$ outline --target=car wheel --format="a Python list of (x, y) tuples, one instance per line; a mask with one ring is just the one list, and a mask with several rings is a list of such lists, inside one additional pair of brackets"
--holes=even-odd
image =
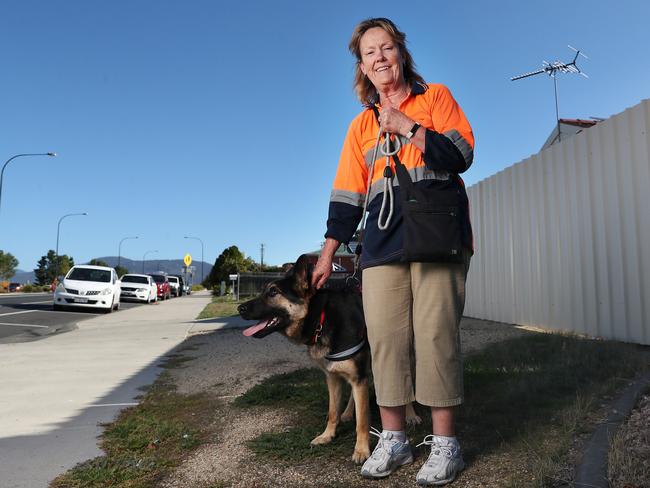
[(114, 307), (114, 297), (110, 307), (104, 310), (105, 313), (108, 314), (112, 312)]
[(116, 311), (120, 309), (120, 306), (121, 302), (117, 302), (117, 304), (115, 304), (114, 309), (115, 311), (116, 309)]

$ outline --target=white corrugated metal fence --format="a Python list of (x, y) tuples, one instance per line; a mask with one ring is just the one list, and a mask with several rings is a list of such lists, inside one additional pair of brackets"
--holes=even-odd
[(476, 251), (469, 273), (465, 315), (490, 320), (556, 329), (650, 345), (650, 151), (650, 99), (639, 104), (492, 176), (468, 188)]

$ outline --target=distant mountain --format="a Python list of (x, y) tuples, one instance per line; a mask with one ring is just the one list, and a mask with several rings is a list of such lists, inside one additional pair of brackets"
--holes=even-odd
[[(144, 272), (149, 273), (161, 271), (170, 274), (183, 274), (184, 262), (179, 259), (177, 260), (147, 260), (144, 264)], [(35, 278), (33, 271), (16, 270), (16, 274), (8, 281), (22, 283), (35, 283)], [(119, 264), (133, 273), (142, 273), (143, 265), (142, 261), (136, 261), (122, 257)], [(201, 262), (193, 261), (191, 266), (194, 267), (193, 275), (191, 283), (196, 284), (201, 283)], [(110, 266), (116, 266), (119, 258), (112, 256), (106, 257), (98, 257), (97, 259), (105, 262)], [(206, 278), (212, 269), (212, 264), (203, 262), (203, 273)], [(88, 264), (86, 263), (76, 263), (79, 264)]]
[[(163, 272), (170, 274), (183, 274), (183, 270), (185, 266), (183, 260), (179, 259), (175, 260), (157, 260), (153, 259), (144, 261), (144, 273)], [(143, 262), (140, 260), (136, 261), (122, 257), (120, 260), (120, 266), (128, 269), (130, 273), (143, 273)], [(197, 284), (201, 282), (201, 262), (197, 261), (193, 261), (191, 265), (194, 269), (192, 283)], [(113, 267), (118, 265), (118, 258), (114, 256), (108, 256), (106, 257), (99, 257), (94, 259), (103, 261)], [(203, 262), (203, 271), (204, 277), (208, 277), (213, 265)]]
[(29, 283), (34, 283), (35, 281), (34, 271), (26, 271), (17, 269), (15, 275), (8, 281), (13, 282), (17, 282), (22, 284)]

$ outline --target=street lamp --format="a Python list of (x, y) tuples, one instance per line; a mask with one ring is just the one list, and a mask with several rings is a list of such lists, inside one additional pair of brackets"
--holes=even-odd
[(202, 284), (204, 280), (203, 267), (203, 262), (204, 258), (203, 256), (204, 250), (204, 246), (203, 242), (200, 238), (196, 237), (188, 236), (184, 236), (184, 239), (193, 239), (197, 240), (201, 242), (201, 251), (202, 249), (201, 258), (201, 282)]
[(156, 250), (149, 250), (144, 253), (142, 261), (142, 274), (144, 274), (145, 266), (145, 258), (147, 254), (152, 253), (156, 253), (160, 251)]
[(1, 202), (3, 178), (3, 177), (6, 166), (14, 159), (19, 157), (34, 156), (48, 156), (55, 157), (57, 153), (51, 152), (46, 153), (31, 153), (19, 154), (12, 157), (5, 162), (0, 173), (0, 204)]
[(57, 230), (56, 253), (55, 252), (56, 259), (56, 265), (55, 267), (56, 271), (56, 276), (58, 279), (59, 273), (59, 245), (60, 227), (62, 220), (67, 217), (74, 216), (84, 216), (89, 215), (85, 212), (81, 213), (74, 213), (63, 215), (59, 220), (57, 226)]
[(122, 239), (121, 240), (118, 246), (118, 260), (117, 267), (120, 267), (121, 261), (121, 246), (123, 241), (129, 239), (137, 239), (140, 237), (136, 236), (131, 236), (133, 237), (126, 237)]

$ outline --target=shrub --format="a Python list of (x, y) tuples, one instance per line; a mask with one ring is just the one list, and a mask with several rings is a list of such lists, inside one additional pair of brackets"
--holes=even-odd
[(191, 289), (193, 290), (191, 291), (200, 291), (204, 290), (204, 286), (199, 284), (194, 284)]

